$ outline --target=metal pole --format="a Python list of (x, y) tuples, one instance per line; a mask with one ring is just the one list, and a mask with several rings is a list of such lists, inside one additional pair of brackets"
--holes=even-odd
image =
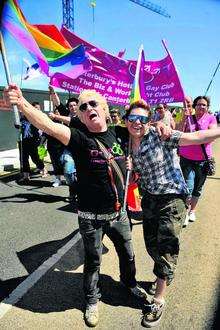
[[(22, 132), (22, 128), (20, 118), (20, 116), (17, 105), (12, 105), (12, 107), (14, 115), (14, 125), (17, 130), (18, 128), (18, 137), (20, 165), (20, 172), (23, 172), (23, 149)], [(9, 67), (5, 48), (4, 41), (1, 31), (0, 32), (0, 49), (2, 57), (4, 67), (6, 76), (7, 83), (8, 85), (12, 83)]]
[(52, 101), (52, 98), (50, 90), (49, 93), (49, 113), (54, 112), (52, 109), (52, 103), (51, 105)]
[[(7, 83), (8, 85), (12, 83), (9, 67), (6, 54), (3, 37), (1, 31), (0, 34), (0, 38), (1, 44), (0, 42), (1, 48), (1, 53), (4, 67), (6, 76)], [(17, 106), (18, 105), (12, 105), (14, 116), (15, 123), (14, 121), (14, 123), (16, 128), (20, 128), (21, 124), (20, 121), (20, 117), (19, 112)]]
[(220, 65), (220, 60), (215, 70), (210, 82), (206, 90), (205, 95), (206, 95), (213, 81), (214, 77), (216, 74)]

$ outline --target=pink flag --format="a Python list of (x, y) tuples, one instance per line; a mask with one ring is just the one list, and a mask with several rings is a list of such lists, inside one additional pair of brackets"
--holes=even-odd
[[(137, 61), (129, 60), (125, 60), (112, 55), (97, 47), (80, 38), (64, 27), (63, 27), (61, 31), (72, 47), (81, 44), (85, 45), (85, 51), (92, 63), (92, 70), (82, 75), (75, 79), (60, 76), (56, 81), (55, 86), (71, 91), (78, 94), (85, 89), (94, 89), (104, 96), (110, 103), (124, 106), (130, 103), (130, 96), (135, 75), (137, 63)], [(145, 61), (143, 71), (143, 84), (146, 96), (146, 101), (150, 104), (180, 102), (184, 100), (184, 94), (178, 76), (177, 71), (169, 53), (164, 59), (155, 61)]]
[[(184, 102), (184, 93), (178, 75), (177, 70), (175, 66), (171, 56), (163, 40), (163, 44), (168, 54), (164, 59), (155, 61), (145, 61), (144, 72), (144, 81), (146, 97), (146, 101), (150, 104), (153, 105), (161, 103), (165, 103)], [(134, 74), (136, 66), (136, 61), (130, 61), (130, 72)]]

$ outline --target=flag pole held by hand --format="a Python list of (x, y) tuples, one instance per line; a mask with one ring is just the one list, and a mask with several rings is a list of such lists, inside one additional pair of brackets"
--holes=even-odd
[[(12, 83), (10, 74), (9, 67), (6, 54), (3, 37), (1, 31), (0, 33), (0, 47), (3, 63), (5, 71), (7, 83), (9, 85)], [(12, 107), (14, 114), (14, 118), (15, 122), (14, 123), (16, 128), (20, 128), (21, 124), (20, 119), (20, 117), (17, 105), (12, 105)]]
[[(125, 187), (124, 198), (122, 210), (124, 212), (126, 211), (127, 201), (128, 188), (130, 179), (131, 170), (127, 170), (126, 179)], [(128, 155), (128, 157), (130, 156), (131, 148), (131, 138), (129, 137)]]

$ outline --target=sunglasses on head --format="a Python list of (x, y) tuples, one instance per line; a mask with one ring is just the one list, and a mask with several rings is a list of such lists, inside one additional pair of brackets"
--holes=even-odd
[(79, 110), (82, 112), (86, 111), (88, 107), (88, 105), (89, 105), (94, 108), (98, 106), (98, 102), (94, 100), (92, 100), (85, 103), (83, 103), (79, 106)]
[(129, 122), (136, 122), (138, 120), (143, 124), (145, 124), (149, 122), (150, 121), (150, 117), (148, 116), (134, 115), (130, 114), (127, 118)]

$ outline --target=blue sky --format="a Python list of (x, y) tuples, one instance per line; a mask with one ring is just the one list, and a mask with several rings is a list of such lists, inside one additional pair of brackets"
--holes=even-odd
[[(220, 44), (219, 40), (220, 32), (219, 16), (220, 12), (220, 0), (150, 0), (166, 9), (172, 18), (167, 18), (142, 7), (128, 0), (96, 1), (94, 25), (92, 18), (92, 10), (89, 0), (74, 0), (75, 18), (75, 33), (79, 36), (112, 54), (116, 54), (126, 47), (125, 59), (137, 59), (139, 45), (144, 44), (145, 57), (150, 60), (162, 59), (165, 55), (165, 51), (160, 40), (165, 39), (178, 69), (183, 88), (186, 94), (194, 97), (204, 94), (220, 58)], [(62, 20), (62, 0), (19, 0), (20, 6), (27, 20), (32, 24), (54, 24), (61, 28)], [(8, 37), (6, 41), (7, 52), (11, 74), (14, 81), (20, 84), (21, 80), (23, 58), (29, 59), (32, 65), (33, 62), (28, 53), (13, 39)], [(220, 110), (220, 70), (219, 68), (207, 95), (211, 96), (211, 111)], [(22, 87), (26, 88), (47, 89), (48, 83), (48, 77), (22, 82)], [(0, 66), (0, 85), (6, 85), (3, 70), (3, 66), (1, 61)]]

